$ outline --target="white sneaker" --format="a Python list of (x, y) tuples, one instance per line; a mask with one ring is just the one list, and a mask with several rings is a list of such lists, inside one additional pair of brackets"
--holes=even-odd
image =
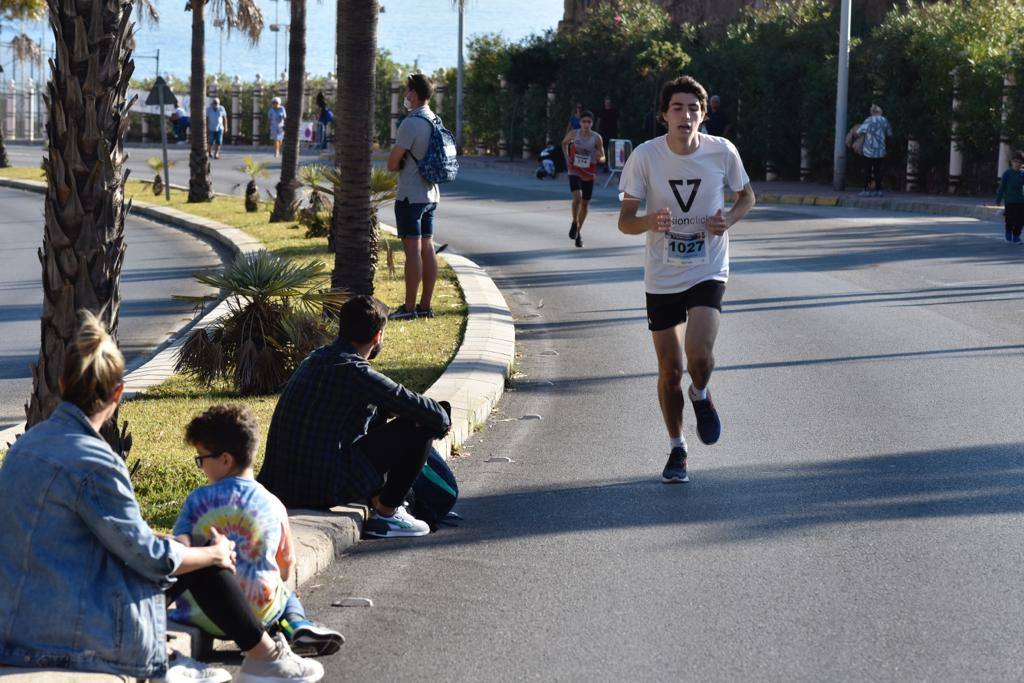
[(403, 507), (399, 507), (392, 516), (384, 516), (374, 511), (364, 525), (363, 531), (365, 535), (382, 538), (399, 537), (416, 537), (430, 534), (430, 526), (413, 516)]
[(316, 661), (300, 657), (292, 652), (283, 634), (279, 633), (274, 636), (275, 646), (275, 657), (270, 660), (258, 660), (250, 656), (246, 656), (241, 667), (236, 682), (241, 683), (313, 683), (320, 680), (324, 675), (323, 665)]
[(229, 683), (232, 679), (231, 673), (222, 668), (210, 666), (187, 656), (176, 651), (171, 651), (166, 677), (158, 679), (152, 679), (152, 683)]

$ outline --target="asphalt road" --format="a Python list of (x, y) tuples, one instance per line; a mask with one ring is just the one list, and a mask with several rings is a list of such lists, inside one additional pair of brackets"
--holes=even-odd
[[(119, 341), (130, 368), (192, 318), (193, 304), (171, 300), (172, 294), (200, 295), (213, 291), (193, 280), (192, 273), (224, 262), (211, 245), (181, 230), (130, 217), (126, 222), (127, 249), (121, 280), (122, 303), (120, 308)], [(41, 269), (37, 254), (42, 245), (43, 195), (0, 188), (0, 204), (3, 208), (0, 229), (4, 237), (4, 248), (0, 252), (0, 430), (24, 420), (24, 404), (30, 396), (32, 383), (30, 367), (38, 358), (42, 306)]]
[[(696, 441), (690, 407), (685, 408), (692, 483), (667, 487), (659, 482), (668, 446), (655, 395), (655, 359), (645, 322), (640, 239), (617, 233), (614, 204), (605, 193), (597, 202), (578, 250), (568, 240), (568, 195), (563, 187), (511, 176), (467, 174), (446, 192), (438, 213), (439, 238), (486, 267), (502, 289), (518, 321), (517, 377), (496, 411), (455, 462), (465, 522), (425, 538), (364, 542), (301, 592), (312, 617), (341, 630), (349, 638), (339, 654), (324, 660), (330, 681), (379, 680), (497, 681), (552, 680), (1000, 680), (1024, 678), (1021, 637), (1024, 483), (1020, 406), (1024, 405), (1021, 266), (1024, 250), (1002, 242), (1000, 225), (952, 218), (810, 207), (760, 207), (732, 231), (733, 264), (711, 386), (724, 423), (724, 438), (711, 448)], [(373, 608), (333, 607), (332, 602), (350, 596), (372, 598)]]

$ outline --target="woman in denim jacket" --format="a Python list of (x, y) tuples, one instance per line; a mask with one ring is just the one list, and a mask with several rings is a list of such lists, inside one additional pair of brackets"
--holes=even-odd
[[(163, 676), (167, 670), (165, 599), (188, 590), (246, 654), (239, 681), (258, 674), (261, 680), (316, 680), (324, 674), (320, 664), (294, 656), (284, 640), (270, 638), (252, 612), (234, 576), (234, 544), (218, 532), (206, 547), (187, 547), (170, 538), (156, 535), (142, 518), (125, 463), (99, 435), (98, 430), (113, 415), (123, 392), (124, 358), (95, 316), (83, 311), (81, 327), (65, 355), (60, 382), (62, 402), (47, 420), (33, 427), (18, 439), (0, 464), (0, 518), (4, 525), (0, 548), (0, 664), (104, 672), (143, 678)], [(228, 680), (230, 676), (221, 670), (222, 677), (206, 675), (207, 680)]]

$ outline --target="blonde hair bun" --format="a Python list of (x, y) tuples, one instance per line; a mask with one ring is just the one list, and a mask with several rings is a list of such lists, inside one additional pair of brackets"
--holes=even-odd
[(61, 377), (62, 385), (61, 398), (76, 405), (88, 415), (93, 415), (106, 407), (116, 387), (122, 383), (125, 366), (124, 357), (104, 325), (92, 312), (83, 309), (78, 312), (79, 324), (73, 341), (66, 349)]

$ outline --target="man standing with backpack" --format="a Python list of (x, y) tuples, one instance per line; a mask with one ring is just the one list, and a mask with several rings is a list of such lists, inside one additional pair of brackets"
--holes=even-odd
[[(390, 315), (391, 319), (413, 319), (419, 317), (433, 317), (431, 301), (437, 275), (437, 264), (433, 240), (434, 214), (440, 198), (437, 180), (424, 177), (420, 163), (427, 160), (428, 153), (438, 154), (430, 148), (436, 127), (441, 127), (440, 119), (431, 112), (428, 103), (433, 91), (432, 82), (423, 74), (413, 74), (407, 77), (404, 104), (409, 113), (401, 123), (387, 165), (388, 170), (399, 173), (395, 205), (395, 216), (398, 235), (402, 240), (405, 256), (405, 304)], [(418, 305), (416, 300), (422, 282), (422, 292)], [(454, 162), (454, 145), (450, 154)]]

